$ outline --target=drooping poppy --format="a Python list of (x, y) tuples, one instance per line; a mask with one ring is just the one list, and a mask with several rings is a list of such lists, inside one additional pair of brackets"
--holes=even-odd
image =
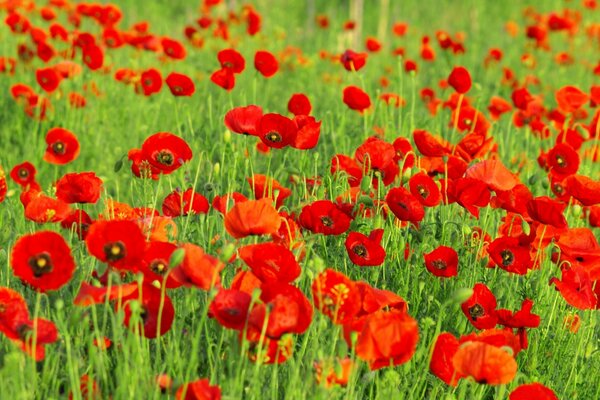
[(78, 156), (80, 151), (80, 146), (77, 137), (71, 132), (63, 128), (52, 128), (47, 132), (45, 140), (47, 144), (47, 147), (43, 159), (47, 162), (52, 164), (63, 165), (75, 160)]
[(169, 217), (174, 217), (185, 216), (189, 214), (206, 214), (209, 209), (209, 204), (207, 198), (193, 190), (193, 188), (189, 188), (184, 192), (176, 190), (167, 195), (163, 201), (162, 208), (163, 215)]
[(250, 200), (236, 203), (225, 215), (224, 225), (228, 233), (232, 236), (237, 239), (252, 235), (274, 234), (278, 230), (281, 224), (281, 219), (277, 211), (272, 204), (272, 200), (268, 198), (257, 200)]
[(325, 315), (331, 319), (334, 324), (344, 324), (350, 321), (360, 310), (360, 293), (355, 283), (343, 274), (331, 269), (327, 269), (316, 276), (312, 284), (312, 294), (315, 307)]
[(600, 299), (599, 300), (593, 289), (593, 284), (585, 267), (580, 265), (575, 266), (562, 270), (562, 279), (551, 278), (550, 284), (554, 284), (566, 302), (572, 306), (582, 310), (598, 308)]
[(259, 123), (257, 132), (258, 136), (266, 146), (279, 149), (291, 144), (295, 141), (298, 132), (298, 128), (294, 121), (282, 115), (274, 113), (270, 113), (262, 116)]
[(77, 203), (81, 204), (88, 203), (93, 204), (98, 201), (101, 193), (103, 182), (94, 172), (84, 172), (80, 173), (70, 173), (66, 174), (56, 182), (56, 197), (66, 203)]
[(144, 276), (145, 283), (154, 284), (156, 282), (169, 289), (181, 286), (181, 282), (174, 278), (171, 273), (174, 266), (171, 265), (171, 258), (178, 247), (173, 243), (158, 241), (152, 241), (147, 244), (139, 269)]
[(424, 130), (415, 130), (413, 133), (413, 139), (416, 146), (420, 153), (428, 157), (441, 157), (451, 152), (448, 144), (441, 139), (436, 138), (430, 133)]
[(371, 106), (371, 100), (368, 94), (361, 89), (355, 86), (347, 86), (343, 91), (343, 102), (351, 109), (363, 113)]
[(27, 234), (20, 237), (13, 248), (11, 258), (11, 264), (14, 274), (24, 282), (42, 292), (57, 290), (70, 281), (75, 269), (75, 263), (68, 245), (60, 234), (50, 231), (44, 231), (31, 234)]
[(513, 189), (520, 182), (511, 171), (507, 169), (499, 159), (489, 159), (488, 160), (484, 160), (472, 165), (466, 170), (465, 175), (467, 177), (479, 180), (487, 184), (488, 188), (495, 191), (508, 191)]
[[(45, 357), (45, 345), (53, 343), (58, 340), (58, 331), (54, 323), (48, 320), (41, 318), (36, 318), (32, 320), (19, 320), (14, 327), (14, 331), (7, 335), (11, 341), (17, 345), (24, 352), (35, 359), (35, 361), (42, 361)], [(35, 336), (35, 342), (33, 339)]]
[(235, 86), (235, 76), (231, 68), (222, 68), (212, 73), (210, 78), (212, 82), (226, 90), (231, 91)]
[(136, 223), (128, 220), (100, 220), (93, 223), (90, 227), (86, 239), (86, 243), (89, 253), (101, 261), (106, 263), (115, 268), (123, 270), (136, 270), (143, 257), (146, 245), (144, 236)]
[(90, 70), (94, 71), (99, 69), (103, 66), (104, 60), (104, 53), (102, 49), (98, 46), (94, 44), (83, 46), (82, 51), (82, 58), (84, 63)]
[(227, 112), (224, 118), (224, 122), (227, 128), (233, 132), (246, 135), (258, 136), (259, 123), (263, 115), (261, 106), (250, 105), (245, 107), (236, 107)]
[(259, 50), (255, 53), (254, 62), (254, 66), (257, 71), (262, 75), (267, 78), (269, 78), (276, 74), (279, 68), (279, 64), (276, 58), (271, 52)]
[(361, 266), (376, 266), (380, 265), (384, 262), (386, 254), (385, 250), (381, 245), (381, 241), (384, 233), (383, 229), (375, 229), (367, 236), (358, 232), (350, 232), (345, 241), (345, 246), (350, 260), (355, 264)]
[(344, 233), (349, 229), (351, 218), (346, 214), (334, 203), (328, 200), (319, 200), (303, 207), (298, 219), (299, 224), (304, 228), (309, 230), (314, 233), (320, 233), (326, 235), (338, 235)]
[[(163, 335), (170, 330), (175, 316), (175, 310), (170, 297), (159, 289), (151, 285), (142, 285), (136, 291), (123, 301), (122, 306), (124, 313), (124, 319), (123, 323), (131, 330), (136, 333), (140, 334), (149, 339), (152, 339)], [(140, 306), (139, 311), (139, 324), (135, 324), (133, 301), (138, 301)]]
[(303, 93), (294, 93), (290, 98), (287, 105), (288, 111), (296, 116), (301, 115), (309, 115), (311, 111), (312, 107), (311, 103), (307, 96)]
[(167, 77), (165, 81), (173, 95), (178, 97), (181, 96), (192, 96), (195, 91), (195, 85), (192, 79), (188, 75), (172, 72)]
[(458, 67), (454, 67), (453, 69), (448, 77), (448, 83), (457, 93), (461, 94), (465, 94), (470, 90), (471, 86), (471, 77), (469, 71), (464, 67), (460, 66)]
[(192, 150), (185, 140), (169, 132), (159, 132), (148, 137), (143, 143), (141, 149), (143, 158), (149, 162), (154, 167), (164, 174), (170, 174), (192, 159)]
[(433, 350), (429, 367), (432, 373), (447, 384), (455, 387), (462, 375), (455, 370), (452, 360), (460, 345), (458, 339), (451, 334), (446, 332), (439, 334), (436, 339)]
[(88, 306), (96, 304), (102, 304), (108, 301), (122, 300), (129, 297), (138, 291), (138, 284), (134, 283), (106, 286), (108, 287), (102, 287), (91, 285), (83, 281), (73, 302), (74, 305), (81, 306)]
[(412, 222), (417, 224), (424, 219), (425, 211), (421, 202), (406, 189), (402, 187), (396, 187), (389, 190), (385, 199), (386, 203), (392, 212), (399, 220)]
[(496, 310), (497, 304), (496, 297), (485, 284), (477, 283), (474, 287), (472, 296), (461, 304), (461, 309), (472, 325), (477, 329), (486, 329), (493, 328), (497, 325), (498, 318)]
[(487, 185), (483, 182), (477, 179), (471, 178), (460, 178), (452, 182), (455, 184), (449, 187), (448, 192), (448, 196), (454, 198), (456, 202), (466, 209), (470, 214), (479, 219), (479, 209), (488, 205), (491, 197)]
[(457, 275), (458, 260), (459, 261), (457, 252), (453, 248), (446, 246), (439, 246), (431, 252), (424, 254), (424, 259), (427, 270), (436, 276), (449, 278)]

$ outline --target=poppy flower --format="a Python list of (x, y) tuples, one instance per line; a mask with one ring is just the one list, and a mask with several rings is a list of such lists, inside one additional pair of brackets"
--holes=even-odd
[(128, 153), (128, 158), (132, 163), (131, 168), (132, 172), (136, 177), (146, 179), (158, 179), (161, 172), (161, 170), (152, 165), (145, 157), (141, 149), (131, 149)]
[(174, 96), (192, 96), (195, 91), (195, 85), (191, 78), (186, 75), (174, 72), (171, 72), (167, 77), (165, 81), (169, 88), (171, 92)]
[(70, 230), (73, 229), (81, 240), (85, 240), (90, 226), (93, 222), (90, 216), (85, 211), (77, 209), (79, 210), (74, 210), (65, 217), (60, 223), (62, 228)]
[(412, 176), (409, 181), (410, 193), (424, 205), (422, 206), (431, 207), (437, 206), (441, 201), (441, 194), (439, 189), (431, 177), (422, 172)]
[(157, 241), (152, 241), (147, 244), (143, 258), (140, 264), (140, 270), (144, 276), (144, 280), (148, 283), (153, 284), (156, 280), (161, 286), (164, 285), (167, 289), (181, 287), (181, 283), (171, 275), (173, 268), (170, 264), (171, 257), (178, 247), (173, 243)]
[(1, 203), (5, 200), (7, 191), (6, 180), (5, 172), (4, 171), (2, 167), (0, 165), (0, 203)]
[(261, 106), (252, 105), (244, 107), (236, 107), (227, 112), (224, 118), (224, 122), (227, 128), (231, 131), (240, 134), (256, 136), (258, 135), (258, 126), (263, 115)]
[(169, 217), (174, 217), (185, 216), (189, 214), (206, 214), (209, 209), (209, 204), (207, 199), (202, 195), (195, 192), (193, 188), (188, 188), (184, 193), (176, 190), (167, 195), (163, 201), (162, 208), (163, 215)]
[(398, 137), (392, 144), (396, 153), (394, 161), (403, 165), (403, 171), (414, 166), (415, 158), (414, 151), (412, 145), (408, 139), (402, 137)]
[(222, 214), (226, 214), (231, 207), (235, 204), (239, 202), (247, 201), (248, 199), (242, 194), (237, 192), (234, 192), (221, 196), (218, 195), (213, 198), (212, 205), (213, 208)]
[(447, 384), (455, 387), (462, 376), (455, 369), (452, 360), (460, 345), (458, 339), (451, 334), (446, 332), (444, 332), (437, 337), (434, 345), (429, 368), (432, 373)]
[(278, 230), (281, 224), (281, 219), (276, 209), (273, 207), (271, 199), (266, 198), (258, 200), (250, 200), (236, 203), (226, 214), (224, 222), (225, 228), (230, 235), (237, 239), (252, 235), (274, 234)]
[(454, 249), (446, 246), (438, 246), (436, 249), (429, 253), (424, 254), (425, 265), (428, 271), (434, 275), (440, 277), (452, 277), (457, 275), (458, 259), (458, 254)]
[(168, 57), (175, 60), (181, 60), (185, 59), (186, 55), (186, 50), (184, 46), (179, 41), (165, 37), (161, 39), (161, 44), (164, 54)]
[(462, 344), (457, 351), (453, 358), (453, 365), (455, 369), (459, 374), (472, 377), (477, 382), (481, 384), (497, 385), (509, 383), (514, 379), (517, 371), (517, 364), (513, 356), (507, 351), (501, 348), (487, 343), (473, 341)]
[(330, 172), (332, 175), (338, 172), (343, 172), (348, 180), (348, 184), (352, 187), (356, 187), (360, 185), (363, 176), (362, 169), (353, 158), (346, 155), (341, 154), (337, 154), (332, 158), (331, 163)]
[(359, 311), (361, 307), (360, 300), (360, 293), (358, 288), (353, 281), (343, 274), (332, 269), (328, 269), (316, 276), (312, 284), (312, 294), (315, 307), (325, 315), (331, 319), (334, 324), (344, 324), (352, 320)]
[(185, 140), (169, 132), (159, 132), (148, 137), (142, 144), (141, 151), (144, 159), (148, 161), (150, 165), (156, 168), (163, 174), (169, 174), (175, 171), (185, 163), (192, 159), (192, 151)]
[(271, 77), (276, 74), (279, 68), (279, 64), (277, 60), (271, 52), (265, 51), (256, 51), (254, 59), (254, 66), (257, 71), (262, 75), (267, 78)]
[(340, 60), (342, 64), (347, 71), (358, 71), (365, 66), (368, 55), (367, 53), (358, 53), (351, 50), (347, 50), (340, 56)]
[(498, 96), (491, 96), (490, 103), (487, 109), (490, 113), (491, 118), (496, 121), (499, 120), (502, 115), (512, 110), (512, 105), (506, 100)]
[(490, 243), (487, 250), (491, 258), (498, 267), (514, 274), (525, 275), (529, 269), (533, 268), (533, 262), (531, 258), (529, 245), (522, 245), (517, 237), (500, 237)]
[(565, 113), (573, 113), (588, 102), (589, 96), (578, 88), (573, 86), (564, 86), (557, 90), (555, 94), (555, 99), (560, 110)]
[(449, 192), (448, 196), (454, 198), (457, 203), (463, 207), (472, 215), (477, 218), (479, 218), (479, 208), (486, 207), (489, 203), (491, 196), (486, 184), (478, 179), (470, 178), (460, 178), (454, 181), (454, 187), (450, 186)]
[(180, 266), (173, 271), (173, 277), (181, 283), (187, 286), (194, 286), (203, 290), (209, 290), (214, 287), (221, 288), (220, 272), (224, 269), (225, 265), (215, 257), (204, 252), (202, 248), (196, 245), (189, 243), (185, 243), (180, 246), (184, 252), (184, 257)]
[(594, 180), (586, 176), (580, 175), (571, 175), (565, 179), (566, 192), (585, 206), (592, 206), (600, 203), (600, 181)]
[(52, 128), (47, 132), (45, 140), (47, 144), (47, 147), (43, 159), (47, 162), (52, 164), (63, 165), (75, 160), (78, 156), (80, 151), (80, 146), (77, 137), (71, 132), (63, 128)]
[(212, 82), (219, 86), (228, 91), (232, 90), (235, 86), (235, 76), (233, 72), (230, 68), (223, 68), (216, 71), (212, 74), (210, 78)]
[(580, 160), (578, 153), (569, 145), (564, 143), (557, 143), (548, 153), (546, 158), (548, 165), (551, 169), (551, 173), (559, 175), (566, 176), (575, 174), (579, 168)]
[(497, 304), (496, 297), (485, 284), (477, 283), (474, 287), (472, 296), (461, 304), (461, 309), (472, 325), (477, 329), (486, 329), (493, 328), (497, 325), (498, 318), (496, 310)]
[(527, 210), (529, 215), (532, 219), (545, 225), (550, 225), (556, 228), (561, 229), (567, 227), (567, 222), (563, 214), (566, 205), (561, 203), (546, 196), (542, 196), (533, 198), (527, 202)]
[(533, 306), (533, 300), (529, 299), (526, 299), (522, 302), (521, 309), (513, 313), (512, 311), (504, 309), (497, 310), (498, 320), (498, 324), (511, 328), (537, 328), (540, 324), (540, 316), (539, 316), (530, 312)]
[(369, 367), (372, 371), (386, 367), (400, 365), (405, 363), (411, 359), (415, 352), (419, 337), (418, 326), (417, 321), (405, 312), (397, 310), (387, 311), (381, 310), (375, 312), (368, 317), (358, 335), (355, 351), (359, 358), (369, 363)]
[(561, 295), (569, 305), (582, 310), (598, 308), (598, 304), (599, 300), (593, 289), (593, 284), (585, 267), (580, 265), (562, 270), (562, 279), (554, 278), (550, 278), (550, 284), (554, 284)]
[(298, 219), (299, 224), (304, 228), (309, 230), (314, 233), (320, 233), (326, 235), (339, 235), (347, 231), (350, 226), (351, 218), (346, 214), (334, 203), (328, 200), (319, 200), (303, 207)]
[(381, 49), (382, 45), (381, 44), (376, 38), (372, 37), (368, 37), (366, 40), (365, 45), (366, 49), (370, 52), (377, 52)]
[(163, 83), (161, 73), (156, 69), (152, 68), (142, 72), (137, 88), (139, 88), (144, 95), (147, 96), (160, 92)]
[(255, 174), (251, 177), (246, 179), (250, 185), (256, 199), (269, 198), (275, 201), (277, 208), (281, 207), (285, 199), (291, 195), (291, 190), (284, 187), (276, 180), (261, 174)]
[(290, 98), (287, 105), (289, 112), (297, 116), (300, 115), (309, 115), (311, 111), (312, 107), (310, 101), (306, 95), (302, 93), (294, 93)]
[[(124, 313), (124, 324), (131, 330), (136, 333), (140, 334), (149, 339), (152, 339), (163, 335), (170, 330), (175, 316), (175, 309), (169, 296), (165, 293), (153, 286), (149, 285), (139, 286), (138, 290), (123, 301), (122, 305)], [(134, 323), (135, 319), (133, 317), (134, 309), (132, 305), (132, 301), (139, 301), (140, 308), (139, 313), (139, 325)]]
[(258, 244), (245, 246), (238, 250), (239, 256), (250, 268), (254, 275), (264, 282), (280, 282), (289, 283), (295, 280), (301, 274), (301, 269), (293, 253), (286, 247), (273, 243), (262, 243)]
[(27, 200), (24, 204), (25, 208), (24, 213), (26, 219), (33, 221), (39, 224), (61, 221), (68, 216), (71, 211), (69, 205), (61, 200), (52, 198), (43, 194), (38, 188), (31, 188), (22, 194), (26, 196)]
[(270, 113), (262, 116), (259, 123), (257, 132), (258, 136), (265, 145), (272, 148), (282, 148), (293, 143), (295, 140), (298, 132), (298, 128), (294, 121), (282, 115), (274, 113)]
[(499, 191), (508, 191), (513, 189), (520, 182), (515, 176), (500, 160), (494, 159), (487, 159), (474, 164), (467, 169), (465, 173), (465, 177), (476, 179), (485, 183), (490, 190)]
[(93, 223), (89, 229), (86, 239), (86, 243), (89, 253), (101, 261), (106, 263), (115, 268), (123, 270), (134, 270), (138, 268), (139, 264), (143, 257), (146, 245), (144, 236), (136, 223), (128, 220), (104, 220)]
[(358, 232), (351, 232), (346, 239), (345, 245), (348, 255), (353, 263), (360, 266), (376, 266), (380, 265), (384, 262), (386, 254), (385, 250), (381, 245), (381, 241), (384, 233), (383, 229), (375, 229), (367, 236)]
[(425, 211), (421, 202), (406, 189), (402, 187), (397, 187), (389, 190), (385, 199), (386, 203), (394, 215), (401, 221), (409, 221), (417, 224), (422, 221), (425, 215)]
[(101, 179), (97, 177), (94, 172), (85, 172), (81, 173), (70, 173), (66, 174), (56, 182), (56, 197), (66, 203), (80, 203), (78, 204), (88, 203), (95, 204), (99, 199), (101, 192), (103, 183)]
[(372, 180), (374, 187), (377, 187), (379, 178), (383, 181), (384, 185), (390, 185), (399, 173), (399, 169), (397, 165), (394, 161), (396, 152), (392, 144), (377, 138), (369, 138), (355, 150), (355, 159), (358, 164), (363, 166), (363, 171), (373, 173), (373, 178)]
[(343, 91), (343, 101), (350, 109), (358, 111), (362, 113), (366, 110), (371, 106), (371, 100), (368, 94), (361, 89), (355, 86), (347, 86)]
[(176, 400), (221, 400), (221, 389), (216, 385), (212, 386), (207, 378), (194, 381), (182, 384), (175, 394)]
[(102, 304), (108, 301), (121, 300), (129, 297), (138, 291), (138, 283), (133, 283), (117, 285), (112, 285), (108, 287), (100, 287), (89, 284), (83, 281), (73, 302), (76, 306), (88, 306), (96, 304)]
[[(40, 318), (36, 318), (32, 320), (17, 320), (13, 330), (10, 332), (6, 332), (7, 336), (24, 352), (28, 355), (33, 357), (37, 361), (42, 361), (45, 357), (45, 345), (58, 341), (58, 332), (54, 323), (48, 320)], [(33, 348), (34, 344), (34, 336), (35, 338), (35, 348)]]
[(552, 390), (545, 386), (539, 383), (532, 383), (530, 384), (523, 384), (514, 389), (509, 395), (509, 400), (528, 400), (532, 399), (541, 400), (558, 400), (557, 396)]
[(82, 58), (84, 63), (90, 70), (94, 71), (99, 69), (103, 66), (104, 60), (104, 53), (102, 49), (98, 46), (94, 44), (83, 46), (82, 51)]
[(75, 270), (75, 264), (69, 247), (61, 235), (51, 231), (44, 231), (31, 234), (27, 234), (20, 237), (13, 248), (11, 258), (11, 264), (14, 274), (24, 282), (42, 292), (57, 290), (69, 282)]
[(314, 148), (318, 143), (320, 135), (321, 121), (316, 121), (314, 117), (306, 115), (296, 115), (293, 120), (298, 129), (296, 136), (291, 146), (296, 149), (305, 150)]
[(217, 55), (218, 60), (222, 68), (229, 70), (234, 73), (241, 73), (245, 68), (245, 61), (243, 57), (240, 53), (233, 49), (227, 49), (219, 51)]
[(36, 79), (41, 88), (46, 92), (51, 93), (55, 91), (58, 87), (62, 79), (60, 75), (52, 68), (48, 67), (49, 68), (43, 68), (36, 70)]
[(413, 138), (415, 145), (421, 154), (428, 157), (441, 157), (451, 152), (449, 147), (447, 143), (442, 140), (435, 137), (430, 133), (424, 130), (415, 130), (413, 133)]
[(210, 304), (208, 313), (209, 317), (216, 319), (219, 324), (226, 328), (242, 331), (246, 325), (249, 310), (252, 298), (250, 294), (236, 289), (225, 289), (221, 288)]
[(457, 93), (461, 94), (465, 94), (470, 90), (471, 86), (471, 77), (469, 72), (465, 67), (460, 66), (458, 67), (454, 67), (453, 69), (448, 77), (448, 83)]
[(337, 385), (344, 387), (347, 385), (353, 370), (355, 369), (355, 363), (349, 358), (344, 358), (342, 359), (337, 359), (332, 362), (316, 362), (313, 364), (316, 375), (316, 381), (319, 385), (323, 384), (327, 389)]

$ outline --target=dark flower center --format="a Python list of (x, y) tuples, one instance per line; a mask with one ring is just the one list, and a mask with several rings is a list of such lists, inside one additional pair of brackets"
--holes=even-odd
[(562, 195), (564, 193), (564, 189), (562, 185), (558, 183), (555, 183), (553, 186), (554, 192), (558, 194), (558, 195)]
[(162, 164), (168, 166), (169, 166), (173, 165), (174, 161), (174, 157), (172, 153), (170, 151), (166, 150), (161, 150), (157, 155), (157, 161)]
[(152, 272), (158, 275), (165, 275), (165, 274), (168, 270), (168, 264), (165, 260), (161, 259), (158, 259), (154, 260), (150, 263), (149, 268)]
[(333, 226), (334, 222), (329, 216), (322, 216), (320, 219), (323, 225), (327, 227)]
[(441, 260), (435, 260), (431, 263), (434, 268), (438, 270), (445, 270), (447, 267), (447, 265), (445, 261)]
[(35, 277), (38, 278), (44, 274), (51, 272), (53, 268), (52, 263), (50, 256), (47, 252), (43, 252), (34, 256), (29, 259), (29, 264), (32, 270)]
[(425, 199), (429, 196), (429, 191), (422, 185), (418, 185), (418, 192), (421, 197)]
[(514, 259), (514, 255), (510, 250), (506, 249), (501, 252), (502, 262), (503, 266), (509, 266), (513, 263)]
[(18, 335), (21, 340), (25, 341), (29, 340), (30, 343), (31, 341), (31, 334), (33, 331), (33, 329), (27, 325), (23, 324), (19, 326), (18, 325), (17, 332)]
[(355, 254), (362, 257), (363, 255), (364, 257), (367, 253), (366, 247), (362, 244), (356, 244), (352, 249)]
[(556, 155), (556, 162), (559, 167), (565, 167), (566, 165), (567, 164), (565, 159), (560, 155)]
[(29, 176), (29, 171), (27, 169), (23, 168), (20, 168), (18, 172), (19, 177), (24, 178), (30, 177)]
[(111, 262), (115, 262), (123, 259), (126, 255), (126, 250), (125, 246), (122, 241), (113, 242), (107, 243), (104, 247), (104, 251), (107, 261)]
[(268, 133), (267, 132), (266, 139), (269, 141), (276, 143), (278, 143), (282, 141), (282, 137), (279, 133), (275, 131), (272, 131)]
[(64, 143), (60, 141), (59, 141), (52, 143), (51, 147), (54, 153), (61, 155), (65, 154), (66, 150), (66, 147)]
[(476, 321), (478, 317), (479, 318), (485, 315), (485, 311), (483, 307), (479, 304), (475, 304), (475, 305), (469, 308), (468, 310), (471, 317), (474, 321)]

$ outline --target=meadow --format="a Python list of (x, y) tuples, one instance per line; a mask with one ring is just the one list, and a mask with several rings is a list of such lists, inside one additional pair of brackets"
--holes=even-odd
[(0, 399), (600, 399), (600, 5), (596, 0), (502, 1), (289, 0), (188, 0), (85, 3), (72, 0), (0, 0), (0, 331)]

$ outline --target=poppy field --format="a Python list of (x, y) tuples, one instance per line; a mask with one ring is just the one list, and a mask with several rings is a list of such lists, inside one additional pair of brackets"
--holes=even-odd
[(600, 391), (600, 3), (596, 0), (422, 2), (386, 0), (196, 0), (92, 2), (69, 0), (0, 0), (0, 119), (0, 399), (507, 399), (512, 400), (599, 399)]

